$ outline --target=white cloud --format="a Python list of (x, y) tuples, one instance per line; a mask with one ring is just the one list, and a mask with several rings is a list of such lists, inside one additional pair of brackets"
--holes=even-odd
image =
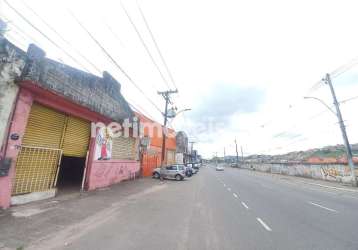
[[(322, 86), (318, 91), (307, 93), (308, 89), (324, 75), (358, 55), (358, 33), (355, 32), (358, 21), (356, 1), (325, 0), (313, 1), (262, 0), (244, 1), (221, 0), (205, 1), (180, 0), (182, 1), (152, 0), (154, 1), (139, 1), (166, 60), (175, 78), (180, 94), (175, 100), (181, 108), (196, 107), (197, 102), (205, 99), (203, 95), (218, 83), (232, 83), (229, 89), (241, 89), (252, 88), (264, 91), (265, 97), (259, 109), (249, 114), (238, 113), (232, 116), (224, 131), (218, 135), (213, 134), (206, 137), (211, 138), (196, 145), (204, 156), (211, 156), (214, 151), (222, 152), (225, 145), (229, 148), (227, 153), (233, 153), (233, 139), (235, 136), (248, 154), (261, 152), (274, 153), (325, 145), (341, 143), (340, 132), (334, 117), (328, 112), (313, 119), (309, 118), (325, 109), (320, 104), (311, 100), (303, 100), (303, 95), (314, 95), (323, 99), (328, 103), (332, 103), (328, 87)], [(31, 6), (60, 33), (99, 67), (112, 73), (122, 84), (122, 89), (126, 98), (158, 120), (162, 120), (161, 116), (108, 60), (101, 51), (78, 26), (65, 9), (70, 8), (96, 36), (147, 94), (159, 106), (163, 107), (163, 101), (155, 91), (167, 88), (147, 55), (120, 6), (119, 1), (110, 0), (102, 1), (50, 1), (30, 0), (25, 2)], [(4, 2), (0, 2), (1, 15), (6, 17), (32, 35), (46, 51), (49, 57), (56, 59), (61, 58), (67, 63), (74, 64), (46, 40), (34, 31), (6, 6)], [(334, 79), (338, 97), (342, 100), (350, 97), (357, 93), (357, 69), (353, 69), (351, 74)], [(352, 142), (358, 142), (358, 133), (354, 128), (358, 123), (355, 109), (357, 101), (352, 101), (341, 105), (343, 114), (349, 125), (347, 129)], [(134, 1), (123, 1), (151, 50), (156, 51), (137, 8)], [(52, 33), (34, 16), (23, 5), (20, 0), (15, 0), (10, 3), (42, 30), (56, 40), (56, 35)], [(192, 123), (189, 114), (179, 116), (173, 124), (179, 129), (186, 129), (185, 123)], [(293, 134), (302, 134), (302, 138), (273, 138), (273, 136), (284, 131)], [(105, 27), (104, 22), (108, 23), (119, 38), (117, 38)], [(19, 41), (27, 43), (14, 32), (10, 31), (11, 35)], [(159, 62), (159, 55), (155, 54), (155, 59)], [(233, 100), (233, 107), (237, 107)]]

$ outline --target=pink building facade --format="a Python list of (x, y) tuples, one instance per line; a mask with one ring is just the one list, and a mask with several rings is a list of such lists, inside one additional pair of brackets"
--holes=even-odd
[[(83, 80), (83, 75), (89, 79), (89, 81), (95, 78), (95, 83), (91, 82), (87, 88), (86, 81), (79, 83), (85, 86), (82, 92), (79, 92), (78, 97), (68, 97), (66, 92), (59, 93), (58, 89), (62, 88), (66, 85), (48, 87), (51, 83), (48, 76), (33, 80), (25, 77), (16, 83), (19, 87), (18, 93), (14, 104), (10, 104), (14, 107), (11, 117), (9, 117), (9, 127), (2, 148), (2, 158), (12, 161), (8, 174), (4, 176), (0, 176), (0, 208), (7, 208), (12, 204), (12, 200), (17, 197), (29, 195), (32, 191), (27, 192), (23, 191), (14, 192), (16, 182), (24, 181), (24, 177), (16, 173), (20, 170), (19, 165), (23, 168), (30, 166), (20, 162), (19, 157), (20, 151), (26, 139), (26, 133), (30, 135), (29, 127), (34, 126), (33, 122), (30, 118), (32, 110), (34, 106), (40, 107), (56, 114), (60, 114), (68, 119), (79, 120), (84, 124), (101, 123), (108, 124), (113, 121), (118, 121), (117, 113), (111, 113), (104, 109), (108, 106), (90, 103), (86, 97), (80, 96), (84, 93), (88, 93), (96, 98), (96, 93), (91, 93), (91, 91), (102, 91), (106, 94), (108, 92), (110, 97), (114, 96), (113, 105), (118, 105), (118, 108), (123, 108), (127, 112), (123, 112), (119, 115), (124, 118), (126, 114), (130, 114), (130, 110), (127, 107), (124, 99), (120, 99), (115, 95), (121, 95), (110, 89), (111, 85), (106, 86), (107, 82), (74, 69), (66, 66), (69, 73), (68, 79), (72, 77), (72, 82), (75, 82), (77, 76)], [(138, 160), (134, 158), (118, 159), (112, 159), (110, 156), (105, 159), (98, 159), (95, 155), (98, 140), (97, 135), (91, 134), (88, 138), (87, 155), (81, 158), (72, 155), (66, 156), (64, 150), (57, 167), (57, 175), (53, 174), (56, 178), (55, 182), (51, 179), (49, 188), (57, 190), (56, 183), (58, 179), (63, 178), (63, 185), (67, 185), (66, 181), (73, 181), (70, 175), (72, 170), (66, 170), (67, 173), (61, 173), (61, 168), (75, 168), (79, 165), (83, 164), (82, 174), (80, 179), (75, 181), (79, 192), (83, 182), (85, 190), (92, 190), (108, 186), (126, 180), (133, 178), (140, 170), (140, 164)], [(35, 163), (31, 165), (32, 171), (40, 171), (38, 177), (42, 174), (40, 170), (36, 170), (37, 165), (43, 168), (45, 163), (36, 163), (35, 159), (29, 159), (34, 161)], [(37, 180), (30, 180), (25, 182), (37, 188), (32, 182)], [(130, 151), (137, 150), (132, 145)], [(107, 89), (101, 90), (103, 84)], [(37, 150), (36, 144), (32, 149)], [(113, 79), (110, 78), (109, 81), (113, 83)], [(21, 169), (24, 173), (28, 170)], [(74, 175), (80, 175), (74, 172)], [(47, 68), (46, 72), (50, 72)], [(68, 163), (64, 163), (65, 159)]]

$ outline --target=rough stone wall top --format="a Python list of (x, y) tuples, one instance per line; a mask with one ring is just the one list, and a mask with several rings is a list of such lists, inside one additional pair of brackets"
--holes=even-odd
[[(15, 82), (21, 75), (26, 62), (26, 53), (16, 47), (10, 43), (4, 38), (0, 37), (0, 147), (2, 146), (5, 139), (5, 135), (8, 127), (9, 126), (8, 122), (11, 118), (11, 114), (14, 102), (15, 102), (18, 91), (18, 87)], [(2, 153), (5, 151), (0, 150), (0, 160)]]
[(27, 52), (28, 60), (22, 79), (25, 80), (31, 80), (33, 83), (51, 91), (57, 93), (74, 102), (91, 110), (101, 114), (116, 121), (120, 121), (133, 116), (133, 112), (120, 92), (121, 86), (109, 73), (104, 72), (102, 78), (96, 76), (52, 60), (45, 57), (45, 53), (39, 48), (34, 45), (30, 45)]
[(1, 77), (2, 81), (6, 82), (9, 84), (11, 84), (20, 76), (27, 60), (26, 53), (9, 42), (5, 39), (1, 37), (0, 38), (0, 67)]

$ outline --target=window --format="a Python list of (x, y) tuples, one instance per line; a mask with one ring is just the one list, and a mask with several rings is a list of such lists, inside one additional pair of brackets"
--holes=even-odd
[(175, 170), (176, 168), (176, 166), (168, 166), (167, 165), (166, 170)]

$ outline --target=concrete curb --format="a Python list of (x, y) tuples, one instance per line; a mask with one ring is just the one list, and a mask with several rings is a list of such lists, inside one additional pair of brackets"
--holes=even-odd
[(354, 193), (358, 193), (358, 190), (349, 189), (347, 188), (343, 188), (331, 186), (325, 185), (309, 182), (300, 182), (303, 183), (316, 186), (327, 188), (343, 191), (353, 192)]

